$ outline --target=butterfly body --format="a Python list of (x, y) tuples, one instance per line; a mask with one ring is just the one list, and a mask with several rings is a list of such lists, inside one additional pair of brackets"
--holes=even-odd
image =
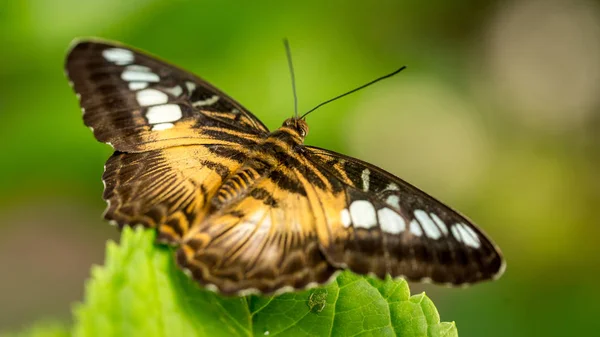
[(104, 199), (109, 203), (104, 217), (119, 226), (140, 225), (157, 230), (157, 241), (177, 247), (176, 258), (180, 267), (201, 284), (227, 294), (242, 294), (250, 292), (273, 293), (325, 283), (339, 270), (349, 269), (361, 274), (402, 277), (412, 280), (461, 285), (498, 277), (504, 269), (504, 262), (497, 247), (468, 219), (403, 180), (371, 164), (327, 150), (303, 144), (309, 127), (303, 118), (290, 118), (272, 132), (237, 102), (198, 77), (138, 51), (113, 43), (84, 41), (74, 45), (67, 58), (66, 68), (84, 112), (84, 120), (98, 140), (113, 145), (115, 152), (107, 162), (103, 179), (105, 184)]

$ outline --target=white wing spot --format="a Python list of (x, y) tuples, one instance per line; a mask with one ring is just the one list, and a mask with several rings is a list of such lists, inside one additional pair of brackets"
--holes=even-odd
[(467, 230), (476, 241), (480, 242), (478, 234), (473, 230), (471, 226), (469, 226), (466, 224), (462, 223), (464, 228)]
[(400, 209), (400, 200), (399, 196), (395, 195), (391, 195), (386, 198), (386, 203), (390, 205), (399, 209)]
[(413, 219), (410, 223), (410, 231), (413, 235), (417, 236), (421, 236), (423, 233), (423, 232), (417, 220), (415, 219)]
[(126, 49), (118, 48), (110, 48), (112, 49), (107, 49), (102, 52), (103, 57), (108, 61), (114, 63), (118, 65), (126, 65), (132, 63), (134, 60), (134, 55), (132, 51)]
[(207, 99), (194, 102), (191, 104), (195, 107), (205, 106), (209, 106), (217, 102), (220, 98), (219, 96), (215, 95), (213, 95), (213, 96)]
[(131, 82), (135, 81), (140, 82), (159, 82), (160, 80), (159, 76), (157, 74), (150, 72), (141, 71), (133, 70), (127, 70), (127, 69), (121, 74), (121, 78), (125, 81)]
[(377, 222), (376, 214), (374, 206), (368, 201), (364, 200), (357, 200), (352, 203), (349, 208), (351, 216), (352, 221), (355, 227), (359, 228), (360, 227), (368, 229), (375, 226)]
[(430, 213), (430, 215), (433, 220), (437, 225), (440, 229), (444, 235), (448, 235), (448, 229), (445, 223), (434, 213)]
[(436, 240), (442, 236), (440, 231), (433, 221), (425, 211), (416, 209), (414, 212), (414, 215), (421, 225), (427, 237)]
[(163, 90), (176, 97), (178, 97), (183, 93), (183, 89), (178, 85), (175, 86), (171, 88), (164, 88)]
[(129, 86), (128, 84), (130, 90), (138, 90), (146, 88), (148, 85), (148, 83), (146, 82), (129, 82)]
[(185, 83), (188, 93), (191, 94), (196, 88), (196, 84), (194, 82), (186, 81)]
[(478, 248), (482, 245), (481, 244), (477, 235), (474, 231), (465, 224), (463, 223), (457, 223), (456, 226), (462, 237), (465, 244), (474, 248)]
[(369, 191), (370, 177), (370, 170), (367, 168), (362, 171), (361, 177), (363, 185), (363, 190), (366, 191), (364, 192)]
[(133, 64), (129, 65), (128, 65), (125, 70), (137, 71), (144, 72), (152, 72), (151, 68), (145, 66)]
[(340, 216), (341, 216), (342, 225), (346, 228), (348, 228), (351, 224), (351, 219), (350, 214), (348, 209), (343, 209), (341, 212)]
[(173, 122), (178, 120), (182, 118), (182, 112), (180, 107), (176, 104), (167, 104), (163, 105), (153, 106), (147, 109), (146, 117), (150, 124), (155, 124)]
[(159, 131), (169, 129), (175, 126), (174, 125), (173, 123), (161, 123), (153, 126), (152, 130), (155, 131)]
[(459, 231), (457, 227), (458, 227), (458, 224), (453, 225), (455, 226), (451, 226), (451, 230), (452, 234), (457, 241), (462, 242), (463, 242), (463, 239), (462, 239)]
[(384, 190), (384, 191), (386, 190), (390, 190), (395, 191), (399, 190), (399, 187), (394, 183), (390, 183)]
[(150, 89), (145, 89), (137, 92), (136, 97), (138, 102), (140, 106), (148, 106), (164, 104), (168, 103), (168, 95), (158, 90), (148, 88)]
[(398, 234), (402, 232), (406, 229), (406, 224), (403, 218), (399, 214), (388, 208), (383, 208), (377, 212), (379, 219), (379, 223), (382, 230), (387, 233), (392, 234)]

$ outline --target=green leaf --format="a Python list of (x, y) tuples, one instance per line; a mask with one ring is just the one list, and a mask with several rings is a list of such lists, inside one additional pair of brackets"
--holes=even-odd
[(423, 294), (410, 296), (407, 282), (361, 277), (349, 272), (342, 272), (335, 281), (324, 287), (272, 297), (259, 296), (235, 297), (223, 297), (200, 287), (176, 268), (171, 249), (154, 244), (154, 232), (149, 230), (124, 228), (120, 245), (108, 242), (105, 266), (92, 268), (92, 279), (86, 284), (86, 301), (75, 308), (74, 336), (129, 336), (133, 335), (154, 336), (402, 336), (454, 337), (458, 335), (454, 323), (441, 323), (436, 309), (430, 299)]

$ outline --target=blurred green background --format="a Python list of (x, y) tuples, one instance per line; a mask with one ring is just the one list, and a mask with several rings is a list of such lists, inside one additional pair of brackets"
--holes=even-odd
[(498, 281), (464, 289), (448, 289), (434, 286), (412, 285), (413, 292), (425, 290), (437, 305), (443, 321), (456, 321), (460, 336), (591, 336), (600, 332), (599, 243), (598, 210), (600, 195), (600, 2), (591, 0), (433, 1), (304, 1), (295, 3), (140, 0), (119, 1), (33, 0), (0, 3), (0, 330), (18, 329), (44, 317), (69, 321), (71, 303), (82, 299), (83, 286), (91, 264), (102, 262), (105, 240), (119, 238), (116, 230), (100, 219), (103, 210), (101, 174), (111, 148), (97, 142), (82, 122), (80, 109), (63, 73), (64, 58), (70, 41), (75, 37), (94, 36), (117, 40), (146, 50), (200, 75), (238, 100), (273, 129), (294, 112), (282, 37), (288, 37), (292, 46), (301, 110), (307, 110), (320, 102), (406, 64), (409, 68), (397, 76), (321, 109), (307, 118), (312, 130), (306, 143), (336, 150), (372, 162), (412, 182), (470, 216), (501, 246), (508, 262), (507, 273)]

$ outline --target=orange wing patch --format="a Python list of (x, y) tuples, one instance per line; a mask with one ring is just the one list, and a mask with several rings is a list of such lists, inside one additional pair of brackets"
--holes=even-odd
[(211, 146), (197, 146), (182, 146), (139, 153), (115, 153), (107, 162), (103, 179), (105, 183), (104, 199), (109, 203), (104, 217), (120, 226), (141, 224), (146, 227), (158, 228), (158, 241), (176, 245), (194, 223), (205, 216), (208, 202), (224, 179), (239, 166), (240, 158), (217, 157), (211, 150)]
[[(209, 216), (187, 234), (178, 253), (178, 261), (182, 268), (189, 271), (193, 277), (205, 286), (214, 285), (223, 293), (228, 294), (257, 291), (264, 293), (271, 293), (292, 288), (297, 289), (304, 288), (312, 284), (320, 284), (328, 281), (337, 269), (329, 263), (322, 252), (322, 244), (318, 232), (329, 232), (328, 213), (319, 202), (318, 197), (328, 195), (323, 191), (317, 191), (312, 187), (304, 184), (305, 180), (298, 178), (306, 190), (306, 196), (288, 191), (280, 187), (278, 181), (273, 179), (275, 169), (271, 171), (261, 176), (257, 172), (251, 175), (258, 177), (236, 192), (236, 196), (220, 206), (214, 215)], [(293, 171), (287, 171), (287, 175), (294, 175)], [(239, 172), (247, 171), (246, 167)]]

